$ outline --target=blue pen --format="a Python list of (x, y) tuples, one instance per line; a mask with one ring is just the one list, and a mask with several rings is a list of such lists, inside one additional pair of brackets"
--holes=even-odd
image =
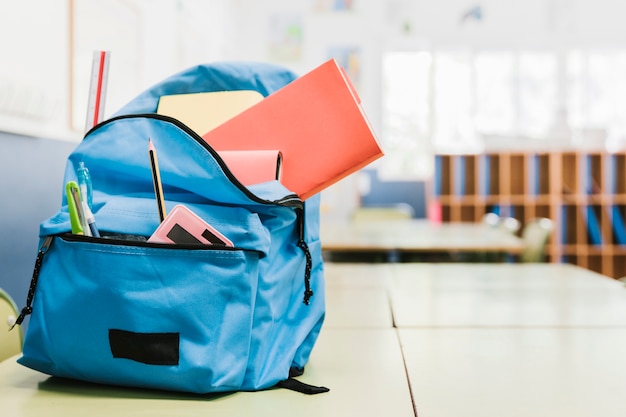
[(77, 171), (78, 184), (80, 189), (80, 198), (82, 209), (85, 233), (95, 237), (101, 237), (95, 223), (95, 218), (91, 210), (92, 206), (92, 184), (90, 174), (83, 161), (80, 161)]
[(95, 218), (89, 207), (85, 201), (82, 202), (82, 203), (84, 218), (91, 235), (91, 236), (96, 237), (100, 237), (100, 235), (95, 223)]
[(87, 202), (90, 209), (92, 208), (92, 184), (90, 174), (83, 161), (79, 161), (79, 166), (77, 170), (77, 174), (78, 184), (80, 189), (82, 200)]

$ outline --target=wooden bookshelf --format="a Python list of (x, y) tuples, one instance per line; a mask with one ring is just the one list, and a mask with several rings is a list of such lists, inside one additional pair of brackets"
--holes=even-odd
[(496, 212), (502, 216), (512, 216), (519, 220), (523, 228), (529, 220), (539, 217), (548, 217), (554, 221), (555, 229), (546, 248), (546, 255), (549, 262), (562, 262), (575, 264), (614, 278), (626, 277), (626, 152), (619, 153), (566, 151), (562, 152), (506, 152), (461, 155), (436, 154), (436, 170), (433, 187), (433, 198), (441, 205), (443, 222), (480, 222), (486, 212)]

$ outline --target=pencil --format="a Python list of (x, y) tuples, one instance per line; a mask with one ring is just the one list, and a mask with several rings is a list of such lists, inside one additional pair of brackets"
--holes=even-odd
[(150, 158), (150, 163), (151, 167), (153, 184), (159, 213), (160, 221), (163, 222), (166, 216), (166, 211), (161, 179), (159, 169), (158, 160), (155, 147), (150, 137), (149, 139), (148, 146), (148, 151)]

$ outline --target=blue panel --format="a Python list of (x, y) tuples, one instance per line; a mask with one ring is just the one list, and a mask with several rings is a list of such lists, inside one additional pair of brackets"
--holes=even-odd
[(379, 179), (376, 171), (372, 170), (363, 170), (370, 177), (370, 191), (368, 194), (361, 196), (361, 205), (366, 206), (387, 206), (400, 203), (404, 203), (410, 205), (413, 209), (415, 218), (426, 218), (426, 184), (422, 181), (383, 181)]
[(454, 194), (460, 196), (465, 195), (465, 157), (460, 155), (455, 156), (454, 169), (454, 183), (455, 187)]
[(32, 275), (38, 244), (39, 224), (57, 212), (60, 207), (63, 193), (63, 178), (67, 157), (77, 144), (69, 142), (29, 137), (0, 132), (0, 195), (3, 195), (0, 216), (0, 255), (0, 287), (6, 290), (20, 308), (25, 304), (29, 283)]
[(529, 193), (532, 195), (538, 195), (540, 187), (539, 180), (540, 177), (539, 172), (539, 155), (533, 155), (528, 157), (528, 163), (529, 165), (527, 170), (529, 189)]
[(434, 196), (441, 196), (442, 186), (443, 177), (442, 176), (443, 172), (442, 171), (442, 155), (435, 155), (434, 178)]
[(479, 174), (479, 187), (478, 191), (479, 195), (485, 196), (490, 194), (490, 155), (482, 155), (479, 159), (479, 168), (478, 166)]

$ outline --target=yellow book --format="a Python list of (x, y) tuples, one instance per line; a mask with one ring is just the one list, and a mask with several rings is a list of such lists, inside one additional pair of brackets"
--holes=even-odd
[(176, 118), (199, 134), (203, 134), (211, 130), (245, 110), (263, 100), (263, 95), (257, 91), (249, 90), (237, 90), (233, 91), (224, 91), (169, 95), (165, 95), (160, 98), (156, 113)]

